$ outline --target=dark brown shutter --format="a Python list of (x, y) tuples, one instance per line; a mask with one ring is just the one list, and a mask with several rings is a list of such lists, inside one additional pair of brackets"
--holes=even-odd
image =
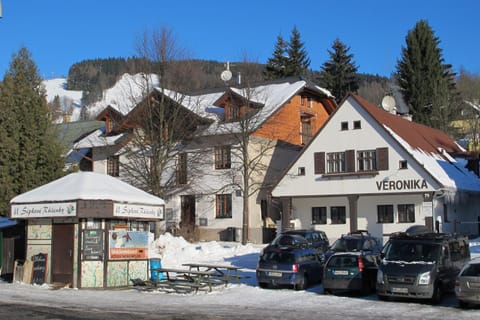
[(325, 172), (325, 152), (315, 152), (314, 155), (314, 173), (317, 174), (324, 174)]
[(345, 154), (346, 168), (346, 172), (352, 173), (350, 172), (355, 172), (355, 150), (346, 150)]
[(388, 154), (388, 148), (384, 147), (386, 148), (378, 148), (376, 149), (377, 163), (377, 170), (387, 170), (389, 169), (388, 166), (389, 159)]

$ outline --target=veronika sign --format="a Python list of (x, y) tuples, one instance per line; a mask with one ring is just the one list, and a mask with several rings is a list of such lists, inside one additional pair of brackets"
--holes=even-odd
[(140, 205), (130, 204), (124, 204), (114, 203), (114, 216), (123, 217), (147, 218), (164, 219), (163, 207), (159, 206)]
[(410, 179), (406, 180), (390, 180), (376, 181), (377, 191), (392, 191), (413, 190), (421, 190), (428, 189), (428, 185), (424, 179)]
[(76, 208), (76, 202), (68, 202), (64, 203), (52, 203), (30, 204), (26, 204), (12, 205), (12, 211), (11, 218), (32, 218), (55, 217), (71, 217), (76, 216), (77, 211)]

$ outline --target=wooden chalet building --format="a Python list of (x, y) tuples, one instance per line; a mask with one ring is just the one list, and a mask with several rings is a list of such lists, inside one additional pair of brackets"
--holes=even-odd
[[(281, 205), (272, 201), (270, 194), (271, 188), (301, 149), (311, 139), (337, 107), (333, 97), (328, 91), (300, 78), (295, 78), (269, 82), (250, 87), (231, 87), (188, 95), (156, 88), (127, 111), (119, 111), (115, 105), (110, 105), (98, 115), (97, 120), (105, 121), (107, 128), (95, 132), (77, 143), (75, 148), (87, 154), (84, 167), (93, 171), (118, 176), (139, 187), (136, 177), (128, 176), (124, 170), (132, 161), (132, 152), (136, 134), (142, 131), (142, 119), (146, 118), (144, 112), (146, 106), (154, 106), (156, 101), (163, 100), (171, 111), (181, 115), (183, 121), (173, 120), (168, 126), (169, 132), (162, 132), (167, 137), (172, 138), (176, 128), (182, 127), (190, 134), (177, 137), (175, 148), (171, 150), (173, 156), (162, 173), (162, 186), (166, 191), (165, 219), (160, 226), (161, 230), (174, 232), (180, 230), (187, 239), (208, 240), (227, 240), (240, 241), (244, 236), (249, 241), (260, 243), (270, 240), (277, 223), (281, 218)], [(250, 159), (249, 188), (244, 188), (243, 159)], [(245, 215), (243, 207), (249, 207)]]

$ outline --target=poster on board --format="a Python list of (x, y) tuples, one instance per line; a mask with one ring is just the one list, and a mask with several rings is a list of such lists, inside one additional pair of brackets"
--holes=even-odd
[(148, 259), (148, 232), (135, 231), (117, 230), (110, 230), (109, 233), (109, 260), (120, 260), (143, 259)]

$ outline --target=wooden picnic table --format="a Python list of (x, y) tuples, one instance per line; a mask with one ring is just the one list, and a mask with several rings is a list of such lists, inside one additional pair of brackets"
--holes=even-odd
[(199, 289), (206, 288), (210, 291), (212, 291), (212, 277), (216, 274), (211, 271), (204, 271), (187, 269), (167, 268), (152, 268), (151, 270), (161, 273), (165, 275), (165, 279), (160, 279), (161, 278), (159, 275), (159, 279), (155, 281), (153, 283), (156, 288), (168, 288), (172, 289), (177, 292), (184, 291), (184, 292), (193, 291), (197, 292)]
[(240, 276), (238, 271), (243, 268), (237, 266), (227, 265), (214, 264), (200, 263), (186, 263), (182, 266), (187, 266), (191, 270), (201, 271), (208, 272), (213, 272), (213, 278), (224, 282), (226, 286), (229, 282), (235, 281), (238, 282), (242, 278), (246, 278), (241, 276)]

